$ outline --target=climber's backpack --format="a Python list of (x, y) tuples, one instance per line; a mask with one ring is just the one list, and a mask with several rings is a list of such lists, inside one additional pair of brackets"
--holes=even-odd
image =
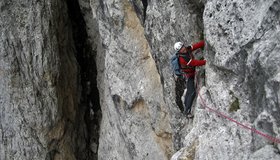
[(183, 57), (185, 60), (188, 58), (187, 55), (184, 55), (180, 54), (180, 56), (178, 52), (176, 52), (171, 58), (171, 63), (173, 74), (174, 74), (179, 77), (183, 77), (183, 74), (185, 74), (182, 70), (181, 65), (179, 63), (179, 56)]

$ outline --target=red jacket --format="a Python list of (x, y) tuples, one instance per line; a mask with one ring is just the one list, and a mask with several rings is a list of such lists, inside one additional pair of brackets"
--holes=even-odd
[[(192, 51), (196, 50), (196, 49), (204, 47), (204, 41), (200, 41), (200, 42), (194, 44), (189, 47), (187, 47), (187, 52), (185, 53), (181, 53), (181, 54), (186, 55), (188, 55), (184, 58), (180, 56), (180, 57), (179, 58), (179, 62), (183, 71), (187, 74), (184, 75), (187, 77), (194, 77), (195, 73), (195, 67), (197, 66), (201, 66), (206, 64), (206, 60), (198, 60), (194, 59), (194, 57), (192, 53)], [(180, 55), (180, 52), (179, 54)]]

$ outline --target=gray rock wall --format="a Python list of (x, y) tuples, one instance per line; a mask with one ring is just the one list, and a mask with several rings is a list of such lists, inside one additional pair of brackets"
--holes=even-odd
[[(0, 159), (6, 160), (13, 159), (75, 159), (75, 152), (80, 140), (84, 138), (84, 131), (79, 131), (78, 128), (84, 125), (83, 121), (79, 123), (80, 118), (78, 105), (79, 101), (78, 68), (75, 56), (75, 49), (72, 34), (72, 29), (69, 17), (67, 11), (67, 5), (62, 1), (7, 1), (5, 0), (0, 2), (1, 13), (0, 24), (0, 31), (1, 35), (0, 42), (0, 78), (0, 101), (1, 105), (0, 124)], [(84, 148), (85, 141), (80, 146)]]
[(144, 29), (134, 10), (133, 5), (128, 1), (117, 1), (113, 2), (104, 2), (98, 5), (102, 6), (98, 12), (100, 38), (102, 46), (98, 53), (98, 62), (103, 65), (98, 73), (99, 82), (100, 98), (102, 110), (102, 118), (99, 143), (100, 142), (98, 155), (99, 159), (166, 159), (173, 153), (172, 145), (171, 132), (168, 113), (164, 100), (162, 87), (159, 74), (156, 68), (156, 65), (151, 54), (151, 49), (145, 35)]
[(206, 68), (206, 85), (201, 90), (203, 100), (199, 98), (194, 121), (194, 126), (190, 133), (185, 137), (185, 147), (175, 154), (172, 159), (177, 159), (189, 157), (197, 159), (279, 159), (279, 141), (274, 142), (263, 136), (243, 127), (212, 112), (207, 109), (203, 109), (202, 101), (205, 101), (207, 106), (216, 109), (221, 113), (246, 126), (250, 127), (270, 136), (275, 137), (279, 139), (279, 75), (279, 15), (279, 1), (216, 1), (206, 1), (203, 17), (205, 36), (208, 43), (206, 57), (208, 61)]

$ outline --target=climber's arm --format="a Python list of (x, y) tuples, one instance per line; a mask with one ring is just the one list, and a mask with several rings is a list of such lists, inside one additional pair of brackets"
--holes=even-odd
[(203, 48), (204, 46), (204, 41), (203, 40), (199, 42), (192, 45), (191, 46), (192, 51), (193, 51), (199, 48)]

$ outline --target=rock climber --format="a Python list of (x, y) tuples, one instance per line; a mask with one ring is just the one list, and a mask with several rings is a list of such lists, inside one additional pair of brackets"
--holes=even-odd
[[(193, 118), (193, 114), (191, 113), (191, 109), (193, 101), (196, 95), (195, 82), (194, 84), (195, 72), (195, 67), (197, 66), (201, 66), (206, 64), (206, 60), (195, 60), (192, 52), (197, 49), (199, 48), (203, 48), (204, 46), (204, 41), (201, 41), (199, 42), (189, 46), (185, 46), (184, 43), (180, 42), (176, 42), (174, 45), (174, 49), (178, 52), (179, 55), (179, 63), (184, 74), (183, 75), (184, 78), (186, 82), (186, 86), (187, 92), (185, 96), (185, 100), (184, 103), (185, 107), (184, 109), (184, 113), (187, 117), (188, 118)], [(180, 56), (181, 55), (187, 55), (185, 56)]]

